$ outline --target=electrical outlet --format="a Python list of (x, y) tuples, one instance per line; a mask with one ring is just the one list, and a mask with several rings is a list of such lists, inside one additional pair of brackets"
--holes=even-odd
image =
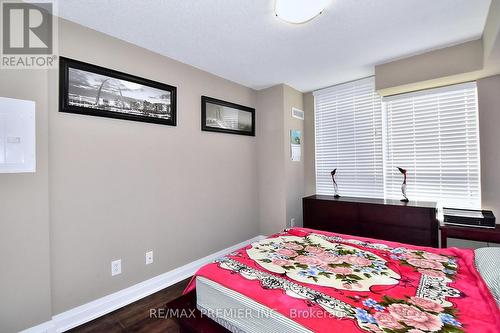
[(146, 253), (145, 257), (145, 261), (146, 265), (154, 263), (153, 262), (153, 251), (150, 251)]
[(111, 275), (114, 276), (120, 274), (121, 274), (121, 259), (110, 262), (111, 263)]
[(294, 227), (295, 225), (295, 218), (291, 218), (290, 223), (290, 227)]

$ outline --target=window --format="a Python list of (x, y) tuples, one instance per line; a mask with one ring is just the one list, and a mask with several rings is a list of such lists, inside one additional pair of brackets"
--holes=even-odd
[(481, 196), (480, 191), (480, 176), (477, 89), (475, 82), (466, 84), (436, 89), (384, 99), (386, 125), (385, 192), (386, 197), (398, 197), (401, 185), (401, 175), (395, 167), (400, 166), (409, 170), (408, 187), (408, 197), (417, 199), (441, 201), (448, 206), (480, 207)]
[(383, 183), (382, 125), (381, 98), (374, 90), (374, 78), (367, 78), (314, 92), (315, 100), (316, 159), (316, 190), (318, 194), (334, 194), (330, 172), (337, 167), (336, 179), (342, 195), (369, 197), (380, 197), (384, 196)]
[(481, 199), (477, 91), (475, 82), (396, 96), (381, 99), (374, 90), (374, 80), (369, 78), (321, 90), (315, 92), (316, 158), (316, 186), (318, 194), (334, 194), (330, 171), (338, 168), (336, 179), (340, 189), (340, 194), (346, 196), (400, 198), (402, 177), (397, 167), (408, 169), (407, 193), (411, 200), (439, 201), (440, 205), (455, 207), (480, 207)]

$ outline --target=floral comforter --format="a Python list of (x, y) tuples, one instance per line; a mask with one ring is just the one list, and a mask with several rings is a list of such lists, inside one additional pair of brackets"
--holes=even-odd
[[(451, 333), (474, 332), (500, 332), (500, 312), (491, 294), (474, 266), (474, 251), (455, 248), (439, 249), (421, 247), (300, 228), (293, 228), (257, 242), (201, 268), (196, 275), (205, 277), (242, 294), (291, 319), (314, 332), (340, 332), (415, 333), (430, 332)], [(194, 277), (186, 291), (193, 290), (195, 282)]]

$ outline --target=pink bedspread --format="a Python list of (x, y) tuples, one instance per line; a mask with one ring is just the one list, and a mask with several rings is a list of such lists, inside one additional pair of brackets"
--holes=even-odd
[[(375, 332), (398, 333), (447, 332), (451, 333), (472, 332), (500, 333), (500, 312), (491, 294), (474, 266), (474, 254), (472, 250), (455, 248), (441, 249), (428, 248), (300, 228), (293, 228), (255, 243), (201, 268), (196, 274), (209, 279), (240, 293), (293, 320), (314, 332)], [(195, 277), (185, 291), (186, 293), (195, 288)]]

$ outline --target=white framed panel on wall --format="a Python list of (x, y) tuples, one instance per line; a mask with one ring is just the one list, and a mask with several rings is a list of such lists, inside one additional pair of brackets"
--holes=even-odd
[(292, 117), (302, 120), (304, 120), (304, 111), (295, 107), (292, 107), (291, 112)]
[(36, 171), (36, 141), (35, 102), (31, 101), (0, 97), (0, 173), (31, 173)]

